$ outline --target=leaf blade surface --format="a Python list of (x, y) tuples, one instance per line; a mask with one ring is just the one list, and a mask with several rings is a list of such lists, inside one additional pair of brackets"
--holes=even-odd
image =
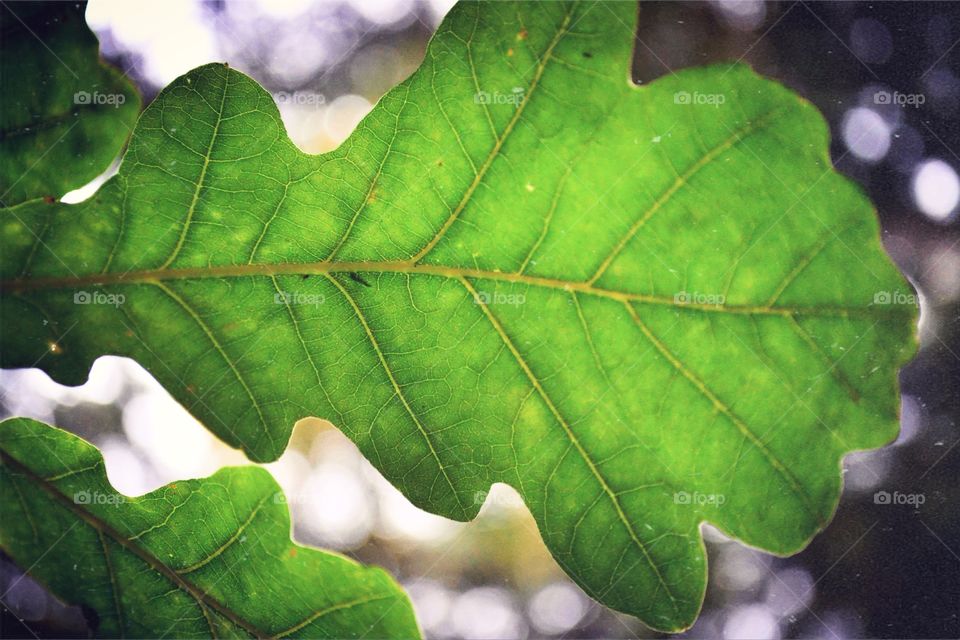
[(4, 4), (0, 11), (3, 32), (0, 76), (4, 97), (0, 109), (0, 202), (9, 206), (40, 197), (58, 198), (68, 191), (82, 186), (105, 171), (116, 157), (131, 131), (140, 107), (140, 98), (130, 82), (99, 60), (97, 39), (87, 27), (84, 17), (85, 3), (25, 3), (13, 5)]
[(290, 522), (282, 492), (266, 471), (255, 467), (224, 468), (207, 479), (178, 481), (135, 499), (118, 494), (107, 479), (102, 457), (93, 446), (68, 433), (29, 419), (12, 419), (0, 423), (0, 448), (3, 497), (0, 537), (4, 551), (69, 604), (81, 604), (97, 613), (97, 637), (408, 637), (419, 637), (411, 606), (404, 593), (383, 570), (362, 566), (342, 556), (293, 544), (289, 536)]
[[(247, 77), (219, 66), (204, 66), (172, 84), (143, 115), (120, 174), (86, 209), (24, 207), (21, 218), (56, 230), (24, 279), (8, 268), (4, 313), (20, 339), (5, 345), (6, 365), (31, 363), (56, 344), (43, 366), (60, 381), (81, 382), (93, 358), (107, 352), (135, 357), (219, 436), (259, 460), (279, 456), (294, 421), (309, 414), (332, 419), (388, 478), (420, 506), (455, 519), (471, 518), (490, 482), (508, 482), (523, 494), (554, 557), (592, 596), (659, 629), (678, 630), (694, 621), (705, 589), (705, 558), (698, 526), (706, 519), (739, 539), (776, 553), (796, 552), (827, 522), (839, 498), (839, 459), (850, 450), (880, 446), (896, 435), (896, 369), (911, 353), (913, 308), (874, 304), (878, 291), (900, 296), (909, 290), (880, 248), (877, 223), (867, 199), (829, 165), (826, 125), (810, 104), (740, 65), (686, 70), (639, 89), (627, 83), (633, 18), (629, 3), (517, 4), (459, 5), (439, 28), (420, 70), (383, 99), (340, 149), (322, 156), (304, 156), (287, 139), (270, 97)], [(69, 296), (95, 290), (127, 297), (123, 304), (74, 305)], [(6, 236), (22, 255), (34, 248), (27, 229)]]

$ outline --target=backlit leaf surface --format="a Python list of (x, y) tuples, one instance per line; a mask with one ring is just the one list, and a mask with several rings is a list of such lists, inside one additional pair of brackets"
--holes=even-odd
[(39, 197), (58, 198), (70, 190), (82, 186), (106, 170), (129, 135), (140, 108), (140, 100), (131, 83), (116, 70), (101, 63), (98, 54), (98, 42), (84, 21), (85, 3), (69, 2), (3, 3), (0, 7), (0, 93), (4, 97), (0, 101), (0, 202), (8, 206)]
[(223, 469), (207, 479), (179, 481), (133, 499), (117, 492), (107, 479), (101, 454), (92, 445), (66, 432), (32, 420), (14, 419), (0, 423), (0, 545), (21, 567), (67, 603), (82, 605), (95, 613), (97, 637), (201, 637), (416, 638), (419, 634), (407, 596), (383, 570), (361, 566), (342, 556), (297, 545), (290, 540), (290, 519), (282, 492), (266, 470), (253, 466)]
[(384, 97), (341, 148), (321, 156), (304, 155), (289, 141), (270, 95), (246, 76), (217, 64), (198, 68), (170, 85), (141, 117), (120, 173), (91, 200), (78, 206), (25, 203), (4, 220), (3, 365), (42, 367), (60, 382), (80, 383), (99, 354), (135, 357), (214, 432), (258, 461), (279, 456), (297, 419), (311, 415), (331, 419), (395, 485), (425, 509), (457, 519), (471, 519), (491, 482), (507, 482), (522, 494), (555, 558), (592, 596), (659, 629), (678, 630), (695, 620), (706, 584), (705, 555), (698, 525), (705, 520), (748, 543), (778, 554), (797, 551), (831, 518), (840, 490), (839, 460), (845, 453), (891, 441), (897, 430), (896, 370), (913, 351), (914, 306), (901, 303), (910, 290), (881, 250), (877, 220), (866, 197), (830, 167), (825, 123), (811, 104), (740, 65), (684, 70), (641, 88), (628, 82), (634, 17), (633, 3), (488, 3), (460, 4), (441, 25), (418, 72)]

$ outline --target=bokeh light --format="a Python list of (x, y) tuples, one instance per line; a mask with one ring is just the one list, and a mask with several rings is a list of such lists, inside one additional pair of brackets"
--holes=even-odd
[(847, 112), (844, 118), (842, 132), (844, 141), (851, 152), (859, 159), (873, 163), (878, 162), (885, 157), (890, 146), (891, 138), (891, 127), (876, 111), (863, 107), (855, 107)]
[(921, 163), (917, 168), (914, 174), (912, 183), (913, 193), (917, 206), (921, 211), (934, 220), (943, 221), (947, 220), (956, 209), (960, 196), (960, 181), (955, 170), (947, 163), (938, 159), (930, 159)]

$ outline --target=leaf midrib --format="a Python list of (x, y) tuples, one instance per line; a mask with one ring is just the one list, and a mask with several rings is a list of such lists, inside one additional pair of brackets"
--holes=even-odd
[(618, 301), (665, 306), (731, 315), (816, 316), (856, 317), (897, 316), (909, 314), (911, 310), (893, 305), (886, 307), (866, 306), (861, 307), (820, 305), (808, 306), (788, 306), (731, 304), (717, 305), (698, 303), (679, 303), (672, 297), (650, 294), (642, 294), (600, 287), (588, 281), (577, 281), (511, 272), (419, 263), (406, 260), (377, 262), (367, 261), (343, 262), (324, 261), (304, 263), (244, 264), (172, 269), (166, 268), (128, 271), (121, 273), (101, 273), (78, 276), (25, 279), (21, 277), (0, 281), (0, 291), (19, 293), (49, 289), (71, 289), (84, 286), (98, 286), (144, 284), (154, 284), (165, 281), (293, 275), (303, 276), (342, 273), (396, 273), (408, 275), (431, 275), (456, 280), (467, 278), (526, 285), (567, 292), (575, 292)]

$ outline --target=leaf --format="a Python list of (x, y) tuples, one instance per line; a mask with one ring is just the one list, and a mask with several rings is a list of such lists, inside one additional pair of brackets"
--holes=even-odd
[(87, 27), (84, 19), (85, 3), (52, 2), (48, 3), (4, 3), (0, 9), (0, 22), (3, 32), (0, 48), (0, 85), (4, 97), (0, 109), (0, 201), (8, 206), (39, 197), (57, 198), (72, 189), (82, 186), (105, 171), (116, 157), (130, 132), (140, 108), (140, 98), (129, 81), (99, 60), (97, 40)]
[(301, 154), (287, 138), (270, 95), (247, 77), (218, 65), (203, 66), (171, 84), (142, 115), (120, 173), (89, 202), (74, 206), (22, 205), (4, 222), (3, 365), (41, 367), (62, 383), (81, 383), (93, 359), (105, 353), (135, 357), (217, 435), (259, 461), (279, 456), (297, 419), (312, 415), (333, 420), (395, 485), (421, 507), (458, 520), (474, 517), (491, 482), (508, 482), (524, 496), (556, 561), (593, 597), (660, 630), (678, 630), (693, 623), (703, 598), (706, 560), (699, 525), (706, 520), (747, 543), (781, 555), (797, 551), (828, 522), (838, 500), (842, 455), (888, 442), (897, 434), (896, 368), (913, 352), (914, 307), (898, 303), (910, 290), (881, 250), (876, 220), (868, 200), (829, 165), (826, 125), (811, 104), (740, 65), (685, 70), (639, 88), (628, 83), (634, 15), (631, 3), (504, 3), (460, 4), (442, 24), (419, 71), (386, 96), (338, 150), (318, 157)]
[(20, 566), (70, 604), (79, 604), (96, 612), (98, 637), (385, 637), (411, 638), (420, 636), (406, 595), (383, 570), (362, 566), (342, 556), (293, 544), (289, 538), (290, 522), (282, 492), (267, 471), (256, 467), (224, 468), (207, 479), (179, 481), (135, 499), (117, 493), (106, 477), (103, 460), (96, 448), (74, 435), (29, 419), (13, 419), (0, 423), (0, 474), (3, 499), (0, 503), (0, 545)]

